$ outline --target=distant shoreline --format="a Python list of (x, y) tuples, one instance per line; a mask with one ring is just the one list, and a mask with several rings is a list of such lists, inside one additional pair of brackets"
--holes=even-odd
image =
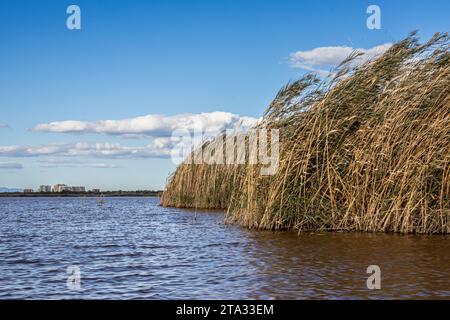
[(36, 197), (99, 197), (102, 195), (105, 197), (141, 197), (159, 197), (162, 195), (162, 191), (106, 191), (101, 193), (87, 192), (65, 192), (57, 193), (35, 192), (31, 193), (15, 192), (6, 192), (0, 193), (0, 197)]

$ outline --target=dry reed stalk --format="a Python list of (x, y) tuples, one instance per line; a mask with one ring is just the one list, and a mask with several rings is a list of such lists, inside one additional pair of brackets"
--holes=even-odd
[(342, 64), (336, 73), (336, 77), (329, 81), (321, 81), (310, 75), (283, 88), (265, 113), (261, 127), (280, 129), (280, 162), (278, 171), (274, 176), (264, 177), (259, 174), (259, 165), (181, 165), (170, 179), (161, 204), (171, 206), (227, 209), (226, 220), (250, 228), (277, 230), (292, 229), (302, 231), (317, 230), (378, 231), (408, 233), (450, 233), (450, 65), (449, 38), (447, 34), (437, 34), (426, 44), (420, 45), (414, 34), (395, 45), (382, 56), (357, 68), (349, 67), (356, 54)]

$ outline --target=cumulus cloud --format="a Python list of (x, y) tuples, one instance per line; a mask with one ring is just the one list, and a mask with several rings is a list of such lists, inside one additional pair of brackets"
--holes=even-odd
[(193, 114), (182, 114), (170, 116), (152, 114), (144, 116), (119, 120), (102, 120), (93, 122), (77, 121), (72, 120), (66, 121), (60, 121), (36, 125), (32, 130), (41, 132), (64, 133), (73, 133), (77, 134), (90, 133), (113, 135), (129, 138), (144, 137), (168, 137), (176, 130), (201, 130), (208, 135), (214, 135), (226, 129), (240, 128), (248, 128), (253, 126), (257, 123), (258, 119), (251, 117), (240, 116), (232, 113), (216, 111), (216, 112)]
[(0, 156), (7, 157), (28, 157), (51, 156), (56, 156), (75, 157), (79, 156), (105, 158), (124, 158), (160, 158), (169, 157), (173, 145), (169, 137), (168, 139), (158, 141), (143, 147), (127, 147), (112, 143), (89, 143), (85, 142), (61, 144), (52, 144), (37, 146), (0, 146)]
[[(37, 131), (80, 134), (85, 133), (94, 133), (111, 135), (129, 138), (136, 137), (145, 137), (150, 139), (151, 143), (145, 146), (124, 146), (118, 143), (110, 143), (106, 142), (98, 143), (87, 142), (69, 143), (55, 143), (33, 146), (24, 146), (14, 145), (0, 146), (0, 157), (89, 157), (119, 159), (160, 158), (169, 158), (172, 154), (196, 147), (206, 140), (213, 138), (218, 134), (227, 130), (236, 131), (245, 131), (257, 124), (260, 119), (245, 117), (225, 112), (211, 112), (213, 113), (189, 114), (172, 116), (152, 115), (121, 120), (104, 120), (93, 122), (71, 121), (63, 121), (37, 125), (33, 130)], [(74, 163), (42, 163), (42, 167), (69, 166), (74, 166)], [(109, 167), (104, 164), (89, 164), (95, 167)]]
[(288, 63), (291, 67), (317, 72), (321, 74), (328, 74), (330, 73), (322, 68), (332, 68), (337, 66), (349, 56), (353, 52), (360, 52), (362, 55), (355, 61), (355, 65), (364, 63), (379, 56), (388, 50), (392, 45), (392, 43), (386, 43), (369, 49), (359, 48), (354, 48), (346, 46), (338, 46), (320, 47), (306, 51), (298, 51), (290, 54)]
[(11, 162), (0, 162), (0, 169), (23, 169), (23, 165), (19, 163)]

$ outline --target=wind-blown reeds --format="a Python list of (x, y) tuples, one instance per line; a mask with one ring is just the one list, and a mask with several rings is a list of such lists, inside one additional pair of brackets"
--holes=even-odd
[(414, 34), (395, 45), (379, 58), (357, 67), (352, 67), (356, 54), (345, 61), (337, 70), (332, 80), (320, 80), (312, 75), (308, 75), (282, 89), (269, 107), (260, 126), (280, 129), (280, 159), (279, 168), (275, 175), (268, 177), (261, 176), (256, 165), (181, 165), (169, 181), (161, 202), (167, 206), (227, 209), (226, 221), (252, 228), (276, 230), (292, 229), (301, 231), (320, 230), (374, 231), (410, 233), (450, 233), (450, 65), (449, 38), (447, 34), (437, 34), (422, 46)]
[[(206, 141), (199, 149), (192, 153), (190, 159), (186, 159), (183, 163), (179, 165), (174, 174), (172, 174), (161, 198), (162, 205), (167, 206), (182, 208), (215, 209), (227, 209), (229, 205), (231, 195), (235, 190), (238, 181), (244, 177), (247, 168), (243, 165), (211, 164), (204, 163), (196, 164), (195, 160), (200, 150), (203, 151), (212, 141)], [(223, 139), (224, 145), (224, 154), (227, 141), (221, 133), (215, 140)]]

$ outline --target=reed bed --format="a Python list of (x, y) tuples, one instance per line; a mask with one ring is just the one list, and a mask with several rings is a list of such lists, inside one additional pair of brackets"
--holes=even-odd
[(249, 228), (275, 230), (296, 230), (300, 231), (327, 230), (414, 233), (450, 233), (450, 65), (449, 38), (447, 34), (437, 34), (425, 44), (420, 44), (414, 33), (407, 38), (396, 44), (380, 57), (357, 67), (352, 67), (358, 53), (352, 55), (338, 67), (333, 76), (325, 80), (309, 75), (282, 88), (265, 113), (261, 127), (280, 129), (280, 164), (275, 175), (267, 177), (261, 176), (258, 165), (204, 165), (182, 164), (169, 180), (161, 204), (168, 206), (227, 209), (226, 220)]
[[(195, 164), (195, 160), (199, 155), (200, 151), (204, 152), (210, 143), (214, 143), (214, 141), (206, 141), (200, 148), (192, 153), (191, 157), (178, 166), (174, 174), (169, 177), (167, 185), (161, 198), (161, 204), (164, 206), (182, 208), (213, 209), (221, 209), (226, 210), (229, 206), (231, 194), (235, 191), (236, 186), (245, 176), (245, 170), (248, 168), (244, 165), (210, 164), (203, 163), (199, 164)], [(226, 137), (222, 134), (215, 138), (216, 141), (222, 139), (224, 148), (223, 149), (224, 157), (227, 143)], [(239, 155), (240, 154), (236, 154), (236, 159)]]

